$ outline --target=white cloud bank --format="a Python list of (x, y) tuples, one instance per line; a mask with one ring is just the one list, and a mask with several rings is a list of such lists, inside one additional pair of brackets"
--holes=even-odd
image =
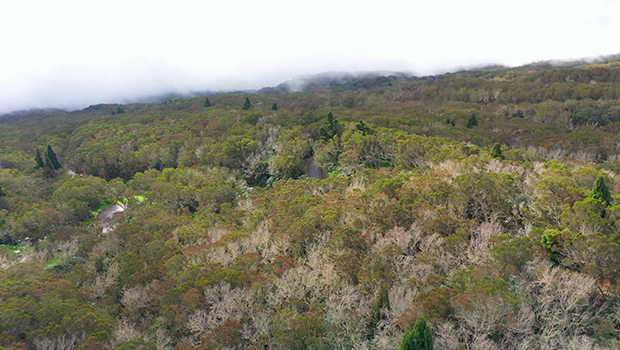
[(178, 92), (259, 88), (280, 83), (297, 75), (333, 71), (409, 71), (420, 74), (442, 72), (458, 66), (486, 63), (517, 65), (539, 60), (579, 58), (620, 53), (620, 3), (612, 0), (593, 0), (587, 3), (574, 1), (542, 0), (505, 1), (475, 0), (393, 1), (370, 2), (326, 0), (304, 1), (180, 1), (170, 2), (148, 1), (35, 1), (21, 0), (0, 5), (0, 113), (29, 108), (82, 108), (90, 104), (122, 101), (174, 91)]

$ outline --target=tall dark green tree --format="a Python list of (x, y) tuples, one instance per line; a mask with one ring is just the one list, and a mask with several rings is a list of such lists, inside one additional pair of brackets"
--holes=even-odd
[(45, 164), (40, 152), (40, 151), (37, 147), (36, 149), (36, 157), (35, 155), (36, 168), (44, 168), (45, 166)]
[(321, 140), (328, 141), (330, 140), (339, 133), (339, 125), (338, 121), (334, 118), (332, 112), (330, 111), (327, 117), (325, 124), (321, 127), (320, 132), (320, 136)]
[(363, 135), (367, 135), (370, 131), (370, 129), (361, 119), (356, 125), (356, 130), (362, 132)]
[(273, 103), (272, 108), (272, 110), (277, 111), (278, 109), (278, 107), (276, 103)]
[(384, 283), (381, 288), (379, 295), (375, 301), (371, 309), (369, 317), (367, 321), (366, 327), (367, 331), (367, 338), (370, 339), (374, 338), (378, 323), (385, 318), (384, 309), (390, 309), (389, 297), (387, 283)]
[(51, 166), (50, 165), (50, 169), (57, 170), (63, 167), (62, 166), (59, 161), (58, 162), (57, 156), (50, 145), (48, 145), (45, 157), (46, 157), (46, 167), (47, 165), (47, 161), (48, 159)]
[(478, 122), (475, 113), (473, 113), (468, 120), (466, 127), (471, 129), (472, 128), (475, 126), (478, 126)]
[(206, 107), (207, 108), (212, 106), (212, 105), (208, 97), (207, 97), (204, 103), (204, 107)]
[(249, 97), (246, 97), (244, 104), (242, 108), (244, 110), (249, 110), (252, 106), (251, 101), (250, 103)]
[(590, 193), (590, 197), (593, 198), (602, 200), (606, 205), (606, 206), (610, 205), (613, 199), (609, 190), (609, 188), (606, 184), (602, 175), (597, 178), (597, 179)]
[(412, 330), (405, 333), (401, 345), (400, 350), (433, 350), (433, 337), (432, 332), (430, 328), (423, 317), (420, 317)]
[(504, 159), (504, 155), (502, 154), (501, 145), (500, 143), (495, 143), (495, 144), (491, 152), (491, 156), (495, 158)]
[(6, 191), (5, 193), (0, 185), (0, 197), (5, 197), (6, 195)]

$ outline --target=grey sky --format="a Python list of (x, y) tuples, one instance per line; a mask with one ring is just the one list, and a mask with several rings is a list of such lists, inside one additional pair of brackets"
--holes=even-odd
[(115, 102), (172, 91), (181, 92), (213, 89), (246, 89), (272, 86), (298, 75), (332, 71), (408, 71), (420, 74), (441, 72), (460, 66), (487, 63), (518, 65), (540, 60), (579, 58), (620, 53), (620, 2), (611, 0), (572, 1), (546, 0), (501, 1), (493, 0), (378, 1), (370, 2), (327, 0), (301, 1), (127, 1), (20, 1), (6, 1), (0, 8), (0, 113), (27, 108), (82, 108), (91, 104)]

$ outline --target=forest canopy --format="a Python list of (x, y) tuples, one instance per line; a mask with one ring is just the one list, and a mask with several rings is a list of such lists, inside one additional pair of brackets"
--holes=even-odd
[[(300, 92), (289, 92), (282, 86), (253, 93), (229, 93), (143, 104), (92, 106), (79, 112), (35, 111), (0, 118), (0, 349), (175, 349), (513, 349), (611, 349), (620, 347), (620, 177), (620, 64), (612, 59), (603, 63), (559, 66), (535, 65), (514, 68), (496, 67), (428, 77), (367, 76), (356, 79), (311, 82)], [(108, 221), (101, 220), (100, 211), (117, 208)]]

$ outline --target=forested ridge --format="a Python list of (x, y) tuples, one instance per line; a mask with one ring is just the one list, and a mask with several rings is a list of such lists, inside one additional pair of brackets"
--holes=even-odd
[[(307, 79), (298, 92), (285, 84), (251, 93), (236, 92), (142, 104), (103, 104), (72, 112), (56, 110), (27, 111), (0, 117), (0, 349), (172, 349), (176, 350), (251, 349), (620, 349), (620, 64), (615, 56), (594, 63), (534, 64), (516, 68), (494, 67), (426, 77), (375, 74)], [(122, 208), (108, 223), (98, 219), (96, 213), (114, 204)], [(327, 178), (320, 180), (306, 176), (309, 161), (322, 168)]]

